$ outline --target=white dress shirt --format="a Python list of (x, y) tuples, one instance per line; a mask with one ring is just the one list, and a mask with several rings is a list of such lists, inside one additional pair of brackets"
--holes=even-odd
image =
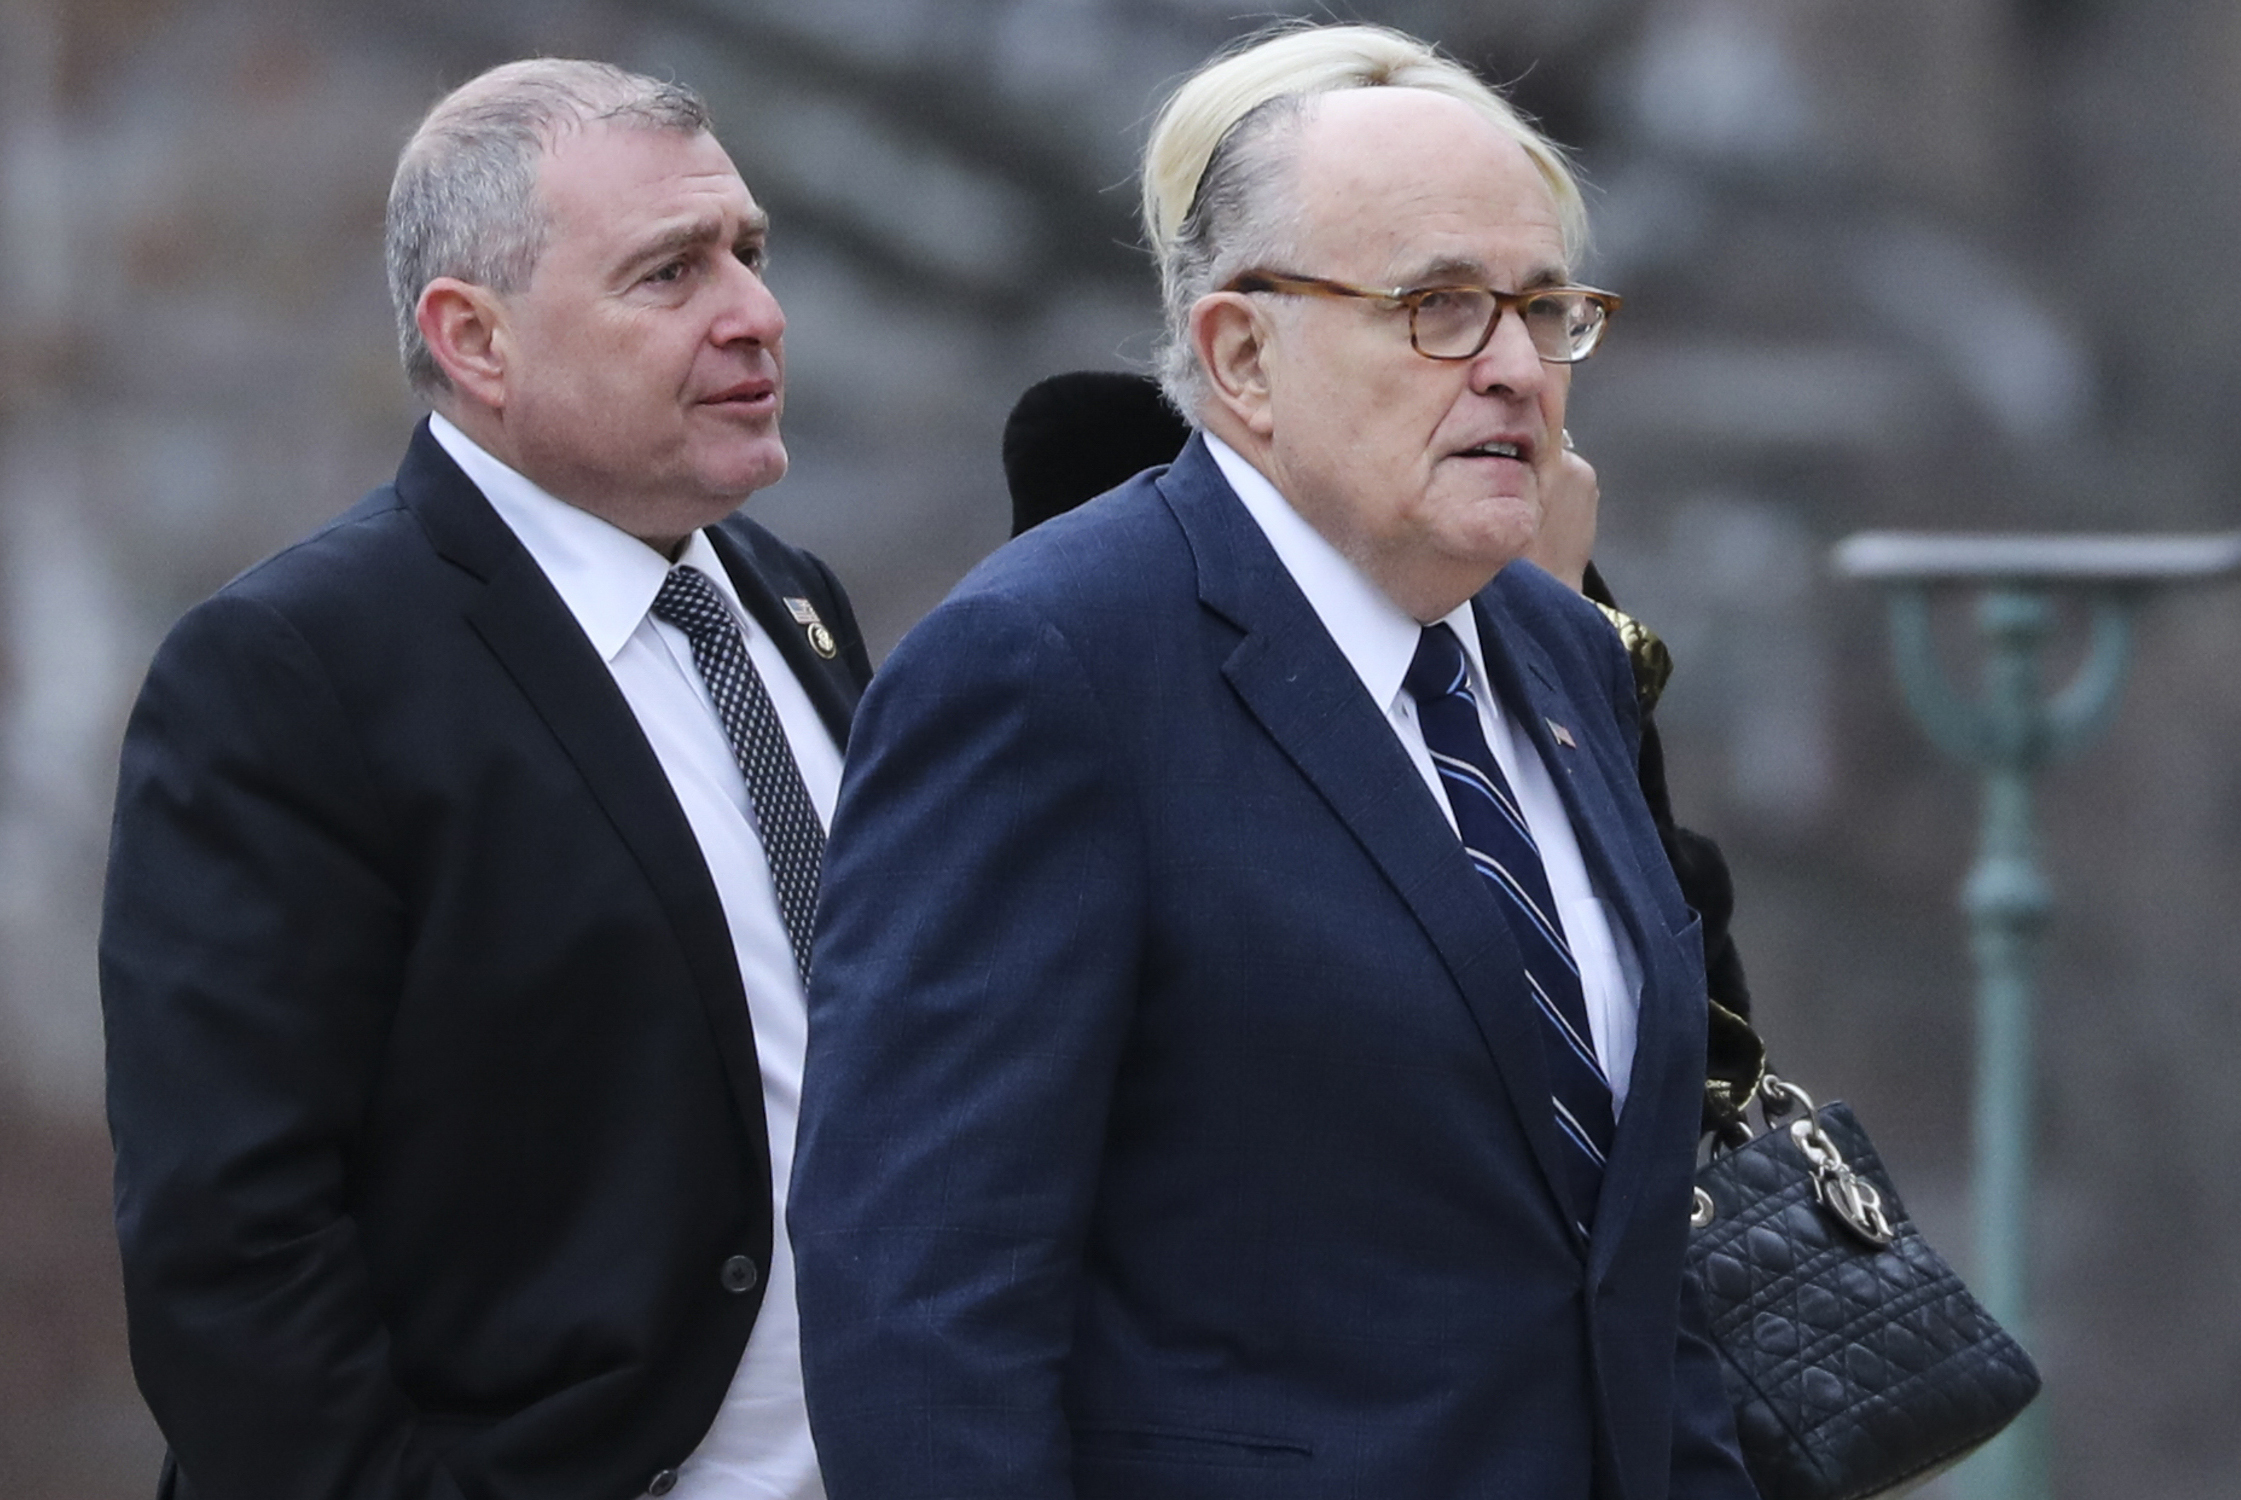
[[(1612, 1088), (1614, 1116), (1625, 1100), (1635, 1046), (1642, 973), (1631, 943), (1592, 884), (1571, 822), (1548, 770), (1490, 686), (1474, 611), (1467, 600), (1444, 618), (1461, 642), (1488, 747), (1513, 790), (1539, 850), (1562, 927), (1577, 962), (1593, 1041)], [(1404, 681), (1424, 628), (1311, 525), (1251, 463), (1211, 432), (1204, 439), (1215, 461), (1394, 731), (1451, 828), (1456, 823)]]
[[(793, 1256), (784, 1225), (806, 1037), (805, 998), (764, 849), (752, 820), (749, 793), (684, 632), (651, 616), (651, 606), (672, 565), (649, 546), (596, 516), (553, 497), (495, 459), (438, 413), (430, 429), (537, 562), (620, 687), (677, 796), (720, 896), (731, 934), (753, 1026), (772, 1161), (773, 1253), (761, 1307), (738, 1369), (711, 1429), (680, 1471), (670, 1500), (823, 1500), (803, 1399)], [(774, 642), (742, 608), (731, 580), (704, 532), (694, 532), (677, 560), (701, 571), (730, 608), (775, 708), (820, 821), (829, 826), (840, 777), (839, 749)]]

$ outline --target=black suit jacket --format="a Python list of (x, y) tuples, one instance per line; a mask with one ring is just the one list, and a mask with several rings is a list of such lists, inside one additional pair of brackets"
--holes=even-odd
[[(174, 1493), (204, 1499), (633, 1496), (705, 1435), (755, 1320), (772, 1241), (769, 1163), (754, 1037), (721, 904), (688, 824), (620, 691), (543, 573), (422, 425), (395, 480), (318, 533), (251, 570), (181, 620), (157, 655), (125, 736), (101, 947), (118, 1217), (134, 1368), (175, 1459)], [(824, 565), (737, 517), (711, 532), (743, 600), (778, 642), (838, 742), (870, 670), (848, 602)], [(815, 655), (782, 598), (808, 598), (841, 642), (835, 660)]]

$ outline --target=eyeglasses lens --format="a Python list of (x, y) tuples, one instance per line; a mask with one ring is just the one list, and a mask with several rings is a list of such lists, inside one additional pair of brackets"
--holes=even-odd
[[(1415, 310), (1414, 334), (1421, 353), (1434, 358), (1469, 358), (1491, 334), (1498, 304), (1491, 293), (1475, 288), (1442, 289), (1420, 297)], [(1544, 358), (1565, 363), (1585, 357), (1599, 339), (1606, 311), (1596, 299), (1576, 293), (1555, 293), (1528, 298), (1518, 309), (1535, 350)]]
[(1486, 332), (1495, 309), (1494, 299), (1487, 292), (1472, 288), (1440, 289), (1420, 296), (1415, 309), (1414, 333), (1420, 352), (1434, 358), (1461, 358), (1470, 356)]
[(1598, 343), (1606, 323), (1606, 307), (1594, 298), (1576, 292), (1536, 299), (1523, 310), (1535, 346), (1552, 358), (1574, 360), (1583, 359)]

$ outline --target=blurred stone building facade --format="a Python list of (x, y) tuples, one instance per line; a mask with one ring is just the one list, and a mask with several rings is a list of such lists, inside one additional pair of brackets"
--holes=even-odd
[[(773, 283), (789, 314), (791, 476), (754, 508), (843, 572), (882, 651), (1005, 531), (997, 435), (1019, 390), (1060, 369), (1144, 364), (1156, 299), (1131, 223), (1133, 153), (1162, 88), (1216, 45), (1279, 12), (1205, 0), (484, 0), (0, 0), (0, 1495), (88, 1500), (149, 1493), (161, 1444), (129, 1383), (109, 1226), (93, 947), (117, 734), (148, 653), (183, 607), (388, 476), (414, 411), (396, 369), (377, 246), (389, 164), (425, 105), (483, 65), (526, 52), (599, 55), (695, 83), (777, 226)], [(1971, 848), (1972, 786), (1911, 729), (1892, 683), (1876, 599), (1828, 576), (1828, 544), (1865, 526), (2203, 531), (2235, 526), (2241, 433), (2241, 10), (2220, 0), (1362, 0), (1328, 10), (1411, 28), (1486, 69), (1581, 153), (1599, 233), (1590, 277), (1629, 299), (1610, 346), (1580, 373), (1572, 427), (1604, 478), (1604, 571), (1682, 662), (1663, 713), (1683, 816), (1723, 840), (1741, 886), (1740, 936), (1766, 1029), (1787, 1072), (1860, 1106), (1930, 1233), (1965, 1269), (1969, 969), (1953, 897)], [(2157, 606), (2115, 731), (2046, 785), (2047, 856), (2061, 902), (2043, 982), (2036, 1345), (2049, 1376), (2057, 1496), (2230, 1496), (2241, 1463), (2241, 1181), (2222, 1168), (2241, 1110), (2227, 1076), (2241, 1044), (2241, 768), (2241, 590), (2204, 590)]]

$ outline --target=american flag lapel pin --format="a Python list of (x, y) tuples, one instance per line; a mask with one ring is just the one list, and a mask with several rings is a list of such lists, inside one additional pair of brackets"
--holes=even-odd
[(1556, 743), (1568, 749), (1577, 749), (1576, 742), (1570, 730), (1565, 726), (1551, 719), (1544, 719)]
[(803, 627), (810, 645), (822, 658), (831, 659), (836, 656), (837, 644), (829, 629), (822, 621), (814, 605), (807, 598), (785, 597), (784, 602), (795, 621)]

